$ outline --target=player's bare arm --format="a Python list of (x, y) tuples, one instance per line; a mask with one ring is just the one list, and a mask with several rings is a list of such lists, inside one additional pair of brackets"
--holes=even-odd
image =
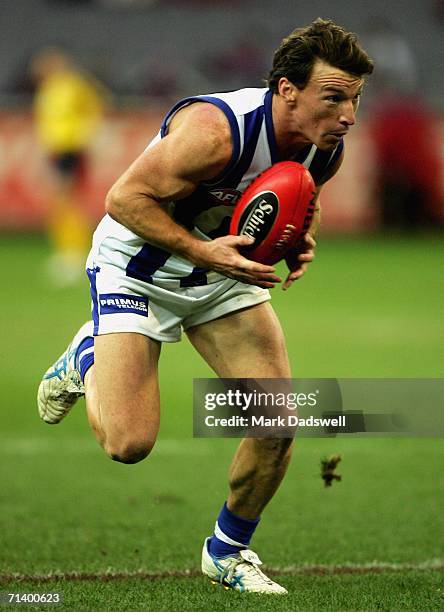
[(320, 223), (321, 212), (320, 195), (323, 185), (337, 173), (343, 162), (344, 154), (343, 152), (325, 176), (323, 182), (316, 188), (315, 197), (315, 209), (312, 221), (309, 229), (300, 248), (290, 251), (285, 259), (289, 270), (289, 273), (282, 286), (283, 290), (287, 290), (295, 280), (297, 280), (305, 274), (309, 263), (313, 261), (315, 256), (314, 251), (316, 244), (315, 238), (317, 235)]
[(111, 189), (106, 200), (106, 209), (111, 217), (149, 242), (192, 261), (197, 266), (211, 269), (234, 279), (268, 288), (281, 281), (274, 273), (274, 268), (248, 260), (239, 253), (238, 248), (251, 243), (251, 238), (244, 236), (226, 236), (210, 241), (201, 241), (174, 221), (162, 204), (186, 197), (195, 191), (200, 182), (211, 180), (223, 171), (231, 158), (232, 150), (231, 133), (228, 121), (223, 113), (213, 105), (205, 103), (196, 103), (178, 112), (171, 122), (168, 134), (157, 143), (145, 151), (118, 180)]

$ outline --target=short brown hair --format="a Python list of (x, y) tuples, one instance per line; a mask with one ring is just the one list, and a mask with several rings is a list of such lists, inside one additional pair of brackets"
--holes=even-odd
[(372, 60), (359, 44), (356, 34), (347, 31), (330, 20), (318, 19), (308, 26), (294, 30), (288, 37), (284, 38), (274, 55), (273, 66), (268, 76), (268, 86), (277, 94), (279, 78), (285, 77), (302, 90), (307, 84), (310, 78), (314, 63), (318, 59), (344, 71), (360, 77), (372, 73), (374, 65)]

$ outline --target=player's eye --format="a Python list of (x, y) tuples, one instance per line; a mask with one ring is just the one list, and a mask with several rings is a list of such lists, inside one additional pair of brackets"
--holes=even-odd
[(334, 103), (339, 103), (341, 99), (339, 95), (331, 95), (324, 98), (328, 101)]

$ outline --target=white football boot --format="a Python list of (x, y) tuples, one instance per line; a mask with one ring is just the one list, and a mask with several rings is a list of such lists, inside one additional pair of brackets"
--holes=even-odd
[(60, 357), (45, 373), (39, 386), (37, 398), (39, 414), (43, 421), (49, 424), (57, 424), (66, 416), (79, 397), (84, 395), (84, 386), (81, 380), (80, 373), (75, 367), (74, 360), (77, 349), (81, 342), (87, 337), (93, 335), (93, 326), (92, 321), (88, 321), (80, 329), (66, 350)]
[(242, 550), (237, 554), (232, 556), (221, 558), (212, 556), (208, 551), (207, 545), (209, 537), (205, 541), (202, 553), (202, 572), (211, 579), (213, 583), (219, 583), (228, 589), (230, 588), (240, 592), (246, 592), (270, 594), (288, 594), (287, 590), (267, 577), (259, 568), (262, 563), (256, 554), (251, 550)]

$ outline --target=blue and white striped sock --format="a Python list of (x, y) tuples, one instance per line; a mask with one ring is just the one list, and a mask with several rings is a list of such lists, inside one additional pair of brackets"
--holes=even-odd
[(82, 382), (84, 382), (85, 376), (90, 367), (94, 364), (94, 338), (89, 336), (82, 341), (77, 349), (74, 361), (76, 369), (80, 372)]
[(222, 557), (234, 555), (243, 549), (247, 549), (254, 532), (261, 518), (253, 520), (243, 518), (234, 514), (227, 508), (227, 504), (225, 503), (220, 513), (215, 525), (214, 535), (208, 540), (208, 550), (211, 555), (218, 557)]

